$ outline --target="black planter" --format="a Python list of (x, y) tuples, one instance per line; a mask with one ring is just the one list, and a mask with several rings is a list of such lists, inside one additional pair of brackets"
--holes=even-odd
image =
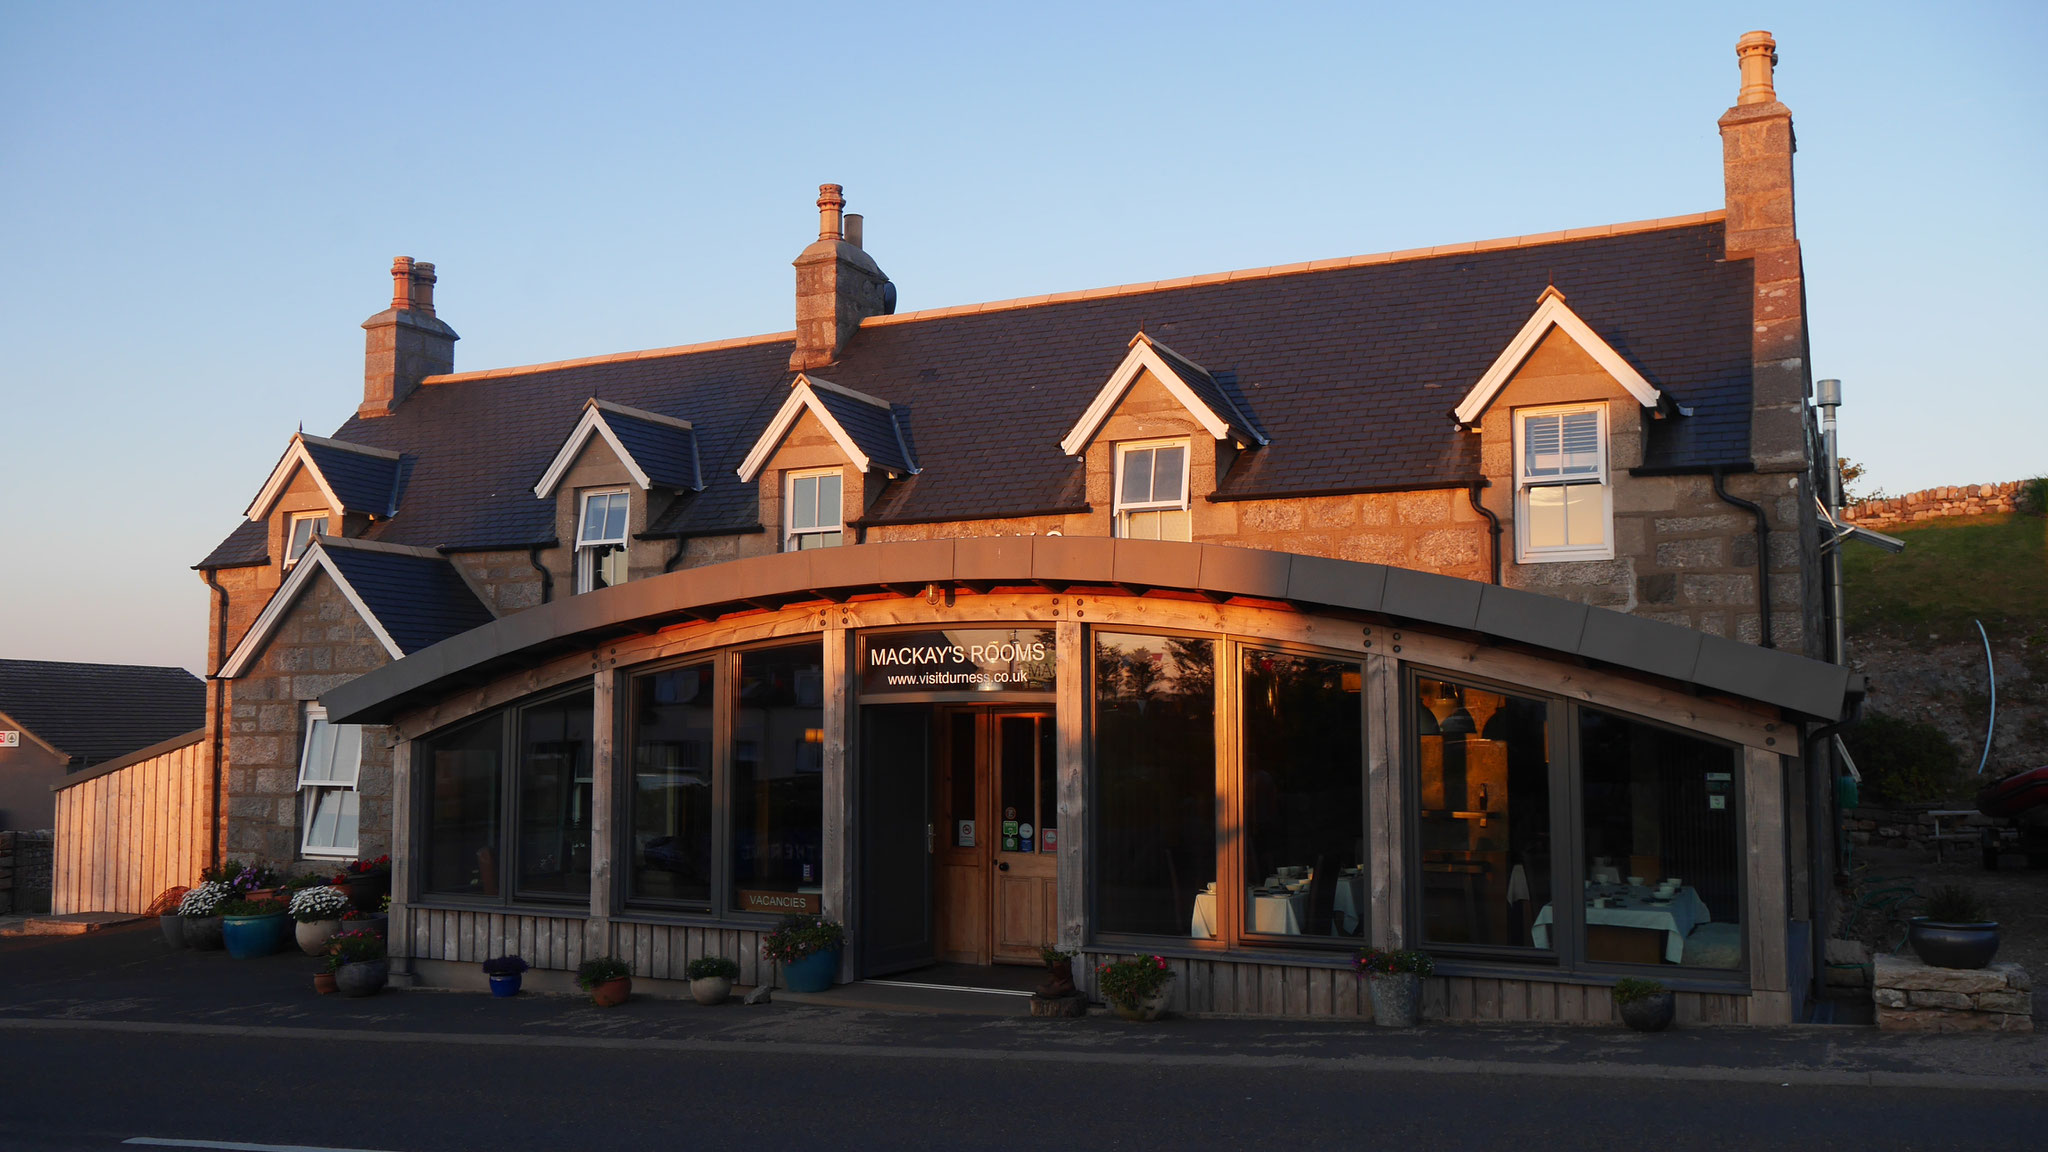
[(355, 908), (367, 914), (380, 911), (381, 900), (390, 893), (391, 877), (388, 870), (350, 875), (344, 886)]
[(1960, 923), (1938, 922), (1916, 917), (1910, 922), (1908, 939), (1915, 953), (1929, 966), (1958, 969), (1978, 969), (1988, 966), (2000, 945), (1999, 926), (1996, 922)]
[(1625, 1023), (1633, 1030), (1645, 1032), (1663, 1031), (1672, 1022), (1675, 1011), (1675, 995), (1666, 990), (1619, 1005), (1619, 1011)]

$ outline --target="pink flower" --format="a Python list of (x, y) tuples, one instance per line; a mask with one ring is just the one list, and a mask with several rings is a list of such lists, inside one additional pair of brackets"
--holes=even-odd
[(1167, 964), (1162, 957), (1156, 956), (1154, 958), (1158, 968), (1164, 970), (1167, 966)]

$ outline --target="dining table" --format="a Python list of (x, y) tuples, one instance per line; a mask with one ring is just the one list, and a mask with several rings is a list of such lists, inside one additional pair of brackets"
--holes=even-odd
[[(1670, 963), (1681, 963), (1686, 937), (1697, 925), (1710, 922), (1712, 916), (1695, 889), (1682, 885), (1667, 898), (1660, 898), (1648, 886), (1596, 883), (1586, 887), (1585, 923), (1665, 932), (1664, 958)], [(1539, 948), (1548, 948), (1554, 916), (1552, 906), (1546, 903), (1538, 913), (1531, 929), (1532, 942)], [(1605, 902), (1598, 907), (1595, 899)]]
[[(1246, 894), (1252, 911), (1252, 932), (1287, 935), (1302, 935), (1307, 909), (1307, 890), (1273, 890), (1252, 889)], [(1212, 889), (1196, 894), (1190, 925), (1190, 938), (1207, 939), (1216, 937), (1216, 893)]]

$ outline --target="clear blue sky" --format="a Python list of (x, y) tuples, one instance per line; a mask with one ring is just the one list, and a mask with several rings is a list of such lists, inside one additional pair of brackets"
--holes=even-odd
[(1201, 5), (532, 5), (26, 4), (0, 6), (0, 541), (0, 656), (204, 666), (206, 591), (190, 567), (228, 532), (296, 427), (331, 433), (360, 400), (363, 319), (386, 306), (389, 258), (403, 253), (438, 264), (440, 313), (460, 332), (459, 371), (784, 330), (792, 326), (792, 258), (815, 233), (815, 185), (841, 182), (905, 310), (1710, 210), (1723, 204), (1717, 118), (1737, 93), (1736, 37), (1758, 27), (1779, 37), (1779, 95), (1793, 110), (1816, 374), (1845, 380), (1844, 449), (1890, 492), (2048, 472), (2048, 374), (2031, 348), (2048, 312), (2043, 188), (2048, 188), (2048, 5)]

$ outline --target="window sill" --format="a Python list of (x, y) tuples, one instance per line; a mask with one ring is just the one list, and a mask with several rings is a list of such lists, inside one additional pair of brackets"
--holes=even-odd
[(1528, 565), (1550, 563), (1591, 562), (1613, 560), (1616, 554), (1612, 545), (1605, 548), (1554, 552), (1546, 551), (1518, 554), (1515, 559), (1516, 564)]

